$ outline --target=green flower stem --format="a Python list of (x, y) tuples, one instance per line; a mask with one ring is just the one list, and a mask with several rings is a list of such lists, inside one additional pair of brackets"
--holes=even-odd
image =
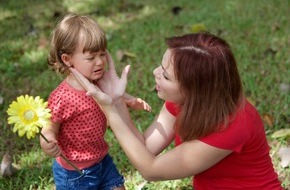
[[(83, 175), (83, 174), (80, 169), (79, 169), (70, 161), (62, 154), (60, 156), (69, 164), (80, 174)], [(41, 137), (48, 143), (49, 143), (49, 140), (40, 132)]]

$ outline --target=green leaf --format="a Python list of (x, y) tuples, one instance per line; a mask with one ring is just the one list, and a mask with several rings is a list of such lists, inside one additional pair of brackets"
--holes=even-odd
[(279, 138), (285, 138), (290, 137), (290, 129), (282, 129), (275, 131), (271, 136), (271, 137), (276, 139)]

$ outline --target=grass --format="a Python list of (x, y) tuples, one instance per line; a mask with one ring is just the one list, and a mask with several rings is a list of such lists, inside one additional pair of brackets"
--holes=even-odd
[[(192, 27), (197, 24), (203, 24), (207, 30), (222, 37), (230, 43), (235, 54), (245, 89), (246, 95), (258, 109), (265, 121), (265, 127), (271, 147), (271, 155), (277, 172), (285, 189), (290, 189), (290, 168), (281, 168), (277, 151), (282, 144), (289, 144), (289, 139), (272, 139), (271, 134), (280, 129), (289, 128), (290, 122), (289, 104), (290, 66), (289, 50), (290, 40), (289, 34), (290, 29), (288, 13), (289, 9), (289, 2), (284, 0), (275, 0), (269, 1), (255, 0), (233, 1), (229, 0), (215, 1), (208, 0), (198, 1), (175, 0), (159, 1), (148, 0), (144, 1), (125, 0), (121, 1), (113, 0), (91, 0), (81, 1), (73, 0), (51, 1), (39, 0), (35, 1), (29, 0), (18, 1), (12, 0), (5, 2), (0, 0), (0, 125), (0, 153), (1, 157), (8, 149), (12, 154), (14, 163), (22, 169), (13, 177), (0, 179), (0, 189), (54, 189), (51, 170), (51, 159), (44, 155), (40, 148), (38, 139), (28, 140), (18, 137), (7, 123), (7, 116), (6, 111), (9, 105), (17, 96), (27, 94), (34, 96), (38, 95), (46, 99), (51, 91), (57, 86), (61, 79), (47, 68), (46, 59), (48, 52), (48, 38), (51, 30), (59, 16), (68, 12), (75, 12), (81, 14), (88, 14), (97, 19), (106, 32), (109, 44), (109, 50), (115, 59), (119, 73), (125, 65), (131, 64), (131, 72), (129, 78), (128, 92), (144, 99), (150, 103), (153, 109), (153, 113), (137, 112), (132, 112), (132, 116), (138, 128), (142, 130), (148, 126), (158, 112), (162, 103), (153, 92), (154, 80), (152, 76), (153, 69), (160, 64), (163, 53), (165, 50), (164, 37), (192, 32)], [(190, 189), (191, 179), (159, 182), (146, 182), (129, 162), (116, 141), (111, 131), (109, 129), (106, 137), (111, 147), (110, 152), (120, 170), (127, 180), (126, 185), (127, 189), (180, 189)], [(119, 50), (132, 53), (137, 56), (118, 60), (116, 55)], [(280, 87), (286, 84), (286, 90)]]

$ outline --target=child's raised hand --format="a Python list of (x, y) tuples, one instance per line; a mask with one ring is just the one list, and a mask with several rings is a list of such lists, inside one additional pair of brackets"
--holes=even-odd
[(128, 107), (132, 108), (136, 110), (144, 110), (150, 112), (151, 112), (151, 108), (149, 104), (145, 101), (140, 98), (135, 98), (133, 99), (125, 100), (126, 103)]

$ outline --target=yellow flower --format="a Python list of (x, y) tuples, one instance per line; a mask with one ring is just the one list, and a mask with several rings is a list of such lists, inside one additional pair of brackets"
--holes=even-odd
[(50, 124), (50, 118), (51, 116), (50, 111), (51, 111), (47, 106), (48, 103), (43, 101), (39, 96), (35, 97), (29, 96), (28, 95), (22, 96), (24, 95), (17, 97), (17, 101), (13, 101), (9, 106), (7, 112), (9, 116), (8, 119), (8, 124), (14, 124), (13, 132), (17, 132), (18, 130), (18, 134), (21, 138), (26, 132), (26, 136), (28, 139), (36, 137), (35, 136), (35, 134), (40, 132), (39, 128), (47, 126), (51, 125)]

